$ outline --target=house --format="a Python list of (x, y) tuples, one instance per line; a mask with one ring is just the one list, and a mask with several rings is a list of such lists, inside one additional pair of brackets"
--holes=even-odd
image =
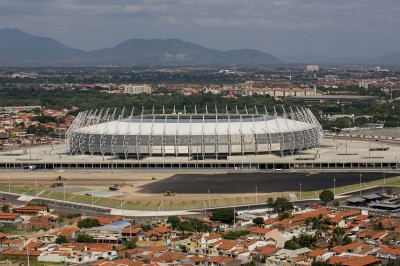
[(98, 243), (121, 243), (122, 241), (122, 232), (124, 228), (131, 226), (132, 225), (128, 222), (121, 220), (102, 226), (87, 229), (86, 232), (88, 235), (92, 236), (94, 240)]
[(122, 219), (122, 216), (116, 215), (118, 216), (114, 216), (110, 218), (98, 216), (93, 216), (89, 218), (93, 219), (98, 220), (101, 226), (103, 226), (111, 223), (114, 222), (118, 221)]
[(47, 214), (43, 215), (39, 215), (30, 217), (29, 222), (28, 226), (27, 224), (27, 229), (45, 229), (49, 230), (50, 229), (54, 229), (58, 228), (64, 224), (64, 223), (61, 224), (58, 216), (56, 215), (50, 214)]
[(36, 250), (27, 250), (29, 251), (23, 250), (17, 250), (10, 249), (3, 251), (0, 255), (2, 260), (3, 259), (14, 260), (18, 260), (27, 261), (27, 258), (29, 255), (29, 259), (32, 260), (37, 260), (38, 258), (42, 253), (42, 251)]
[(80, 230), (80, 228), (73, 226), (69, 227), (67, 227), (57, 231), (53, 233), (52, 234), (56, 236), (61, 236), (65, 237), (68, 241), (75, 239), (77, 237), (76, 233)]
[(313, 260), (318, 261), (325, 261), (329, 259), (331, 257), (335, 255), (335, 252), (331, 252), (326, 250), (317, 249), (312, 251), (307, 256)]
[(5, 224), (10, 224), (17, 223), (22, 221), (22, 218), (20, 214), (16, 213), (0, 213), (0, 223)]
[(140, 241), (161, 241), (164, 243), (170, 243), (172, 238), (176, 235), (169, 229), (165, 227), (156, 227), (151, 230), (144, 232), (138, 233), (138, 237)]
[(122, 259), (111, 261), (99, 261), (92, 264), (92, 266), (140, 266), (144, 265), (144, 263), (140, 261), (133, 261), (126, 258), (123, 259)]
[(137, 238), (138, 234), (142, 231), (141, 230), (140, 228), (134, 228), (131, 226), (129, 226), (125, 228), (124, 227), (121, 233), (121, 239), (124, 239), (122, 240), (127, 241), (134, 238)]
[(37, 215), (41, 212), (47, 212), (47, 207), (45, 206), (22, 206), (24, 207), (14, 208), (13, 211), (14, 213), (18, 213), (22, 215)]
[(24, 238), (18, 238), (14, 239), (8, 239), (4, 240), (2, 246), (3, 248), (18, 249), (22, 249), (26, 241), (26, 239)]
[(368, 256), (332, 256), (329, 260), (329, 265), (333, 265), (352, 266), (370, 266), (381, 265), (381, 261), (380, 259), (370, 255), (366, 255)]
[(209, 247), (206, 252), (211, 255), (218, 256), (216, 255), (225, 256), (232, 256), (233, 251), (237, 248), (238, 244), (238, 242), (234, 240), (229, 240), (224, 239), (217, 241), (210, 244), (209, 243)]
[(384, 247), (377, 250), (376, 257), (381, 258), (389, 259), (398, 260), (400, 259), (400, 248), (396, 247), (394, 248), (388, 247)]
[(189, 264), (199, 266), (206, 266), (207, 260), (208, 259), (202, 256), (195, 255), (193, 256), (189, 256), (184, 259), (181, 260), (181, 263), (185, 264)]
[(371, 251), (371, 249), (368, 244), (361, 242), (357, 241), (359, 242), (354, 242), (350, 244), (342, 246), (338, 246), (331, 249), (338, 254), (346, 253), (355, 254), (365, 254)]
[(237, 266), (241, 265), (241, 261), (237, 259), (229, 257), (217, 256), (213, 256), (215, 257), (212, 257), (207, 260), (208, 264), (208, 266)]
[(264, 221), (264, 228), (270, 228), (274, 226), (278, 220), (277, 218), (269, 218), (265, 220)]
[(1, 246), (6, 239), (7, 239), (7, 235), (1, 232), (0, 233), (0, 244)]
[(307, 256), (311, 251), (310, 249), (306, 248), (301, 248), (296, 250), (282, 249), (278, 251), (273, 255), (269, 257), (266, 258), (267, 266), (268, 264), (273, 265), (280, 265), (285, 262), (288, 262), (288, 259), (297, 257), (303, 255), (303, 256)]

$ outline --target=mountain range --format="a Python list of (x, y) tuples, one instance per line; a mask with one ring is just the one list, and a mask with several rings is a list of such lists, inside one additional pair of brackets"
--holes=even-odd
[(51, 38), (34, 36), (17, 29), (0, 29), (0, 66), (47, 66), (51, 65), (58, 66), (89, 66), (104, 65), (127, 66), (191, 66), (195, 65), (216, 66), (244, 65), (248, 66), (282, 64), (298, 63), (305, 64), (313, 63), (320, 64), (383, 64), (400, 65), (400, 52), (374, 58), (336, 58), (325, 55), (298, 55), (286, 56), (281, 59), (273, 55), (260, 51), (249, 49), (222, 51), (208, 48), (189, 42), (185, 42), (178, 39), (168, 39), (164, 40), (158, 39), (147, 40), (143, 39), (131, 39), (123, 42), (112, 48), (106, 48), (87, 52), (79, 49), (69, 47), (58, 41)]
[(175, 39), (168, 39), (164, 40), (158, 39), (149, 40), (139, 39), (131, 39), (123, 42), (112, 48), (108, 48), (87, 52), (77, 49), (69, 47), (55, 40), (50, 38), (34, 36), (17, 29), (4, 29), (0, 31), (0, 65), (6, 66), (31, 65), (130, 65), (213, 65), (266, 65), (283, 63), (282, 61), (273, 55), (250, 49), (233, 50), (224, 52), (204, 47), (196, 44)]

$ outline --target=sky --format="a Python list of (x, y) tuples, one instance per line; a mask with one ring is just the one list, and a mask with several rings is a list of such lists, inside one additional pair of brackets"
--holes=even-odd
[(333, 57), (360, 57), (371, 58), (400, 51), (400, 0), (214, 0), (0, 0), (0, 28), (17, 28), (34, 35), (51, 37), (69, 46), (89, 51), (107, 47), (112, 47), (127, 39), (161, 39), (176, 38), (223, 51), (234, 49), (249, 48), (273, 54), (277, 56), (318, 54)]

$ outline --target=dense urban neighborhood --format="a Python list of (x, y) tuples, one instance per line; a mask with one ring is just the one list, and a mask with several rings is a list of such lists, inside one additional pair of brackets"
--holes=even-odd
[(236, 212), (232, 209), (217, 210), (207, 215), (199, 215), (191, 217), (141, 218), (137, 220), (133, 217), (111, 216), (94, 216), (84, 217), (79, 214), (67, 214), (40, 204), (31, 204), (19, 206), (7, 203), (7, 196), (3, 196), (0, 218), (0, 237), (1, 259), (9, 261), (34, 261), (52, 263), (66, 263), (70, 264), (85, 263), (92, 265), (197, 265), (213, 266), (228, 265), (330, 265), (366, 266), (371, 265), (398, 265), (400, 257), (400, 219), (384, 214), (370, 214), (366, 211), (343, 209), (331, 206), (313, 205), (303, 209), (293, 209), (292, 203), (282, 198), (270, 199), (263, 209)]

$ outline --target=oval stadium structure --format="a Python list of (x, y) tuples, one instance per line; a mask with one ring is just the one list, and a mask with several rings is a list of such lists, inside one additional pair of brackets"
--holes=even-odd
[(288, 112), (283, 109), (279, 116), (274, 108), (274, 113), (270, 116), (266, 110), (264, 115), (257, 113), (253, 114), (231, 114), (227, 113), (201, 114), (154, 114), (124, 117), (121, 115), (116, 118), (116, 112), (88, 111), (79, 113), (67, 132), (67, 146), (71, 154), (88, 154), (113, 155), (122, 158), (133, 158), (137, 159), (154, 156), (186, 156), (199, 159), (210, 158), (225, 158), (230, 155), (239, 155), (273, 153), (280, 155), (293, 154), (300, 150), (318, 147), (323, 136), (322, 128), (316, 118), (308, 108), (297, 108)]

